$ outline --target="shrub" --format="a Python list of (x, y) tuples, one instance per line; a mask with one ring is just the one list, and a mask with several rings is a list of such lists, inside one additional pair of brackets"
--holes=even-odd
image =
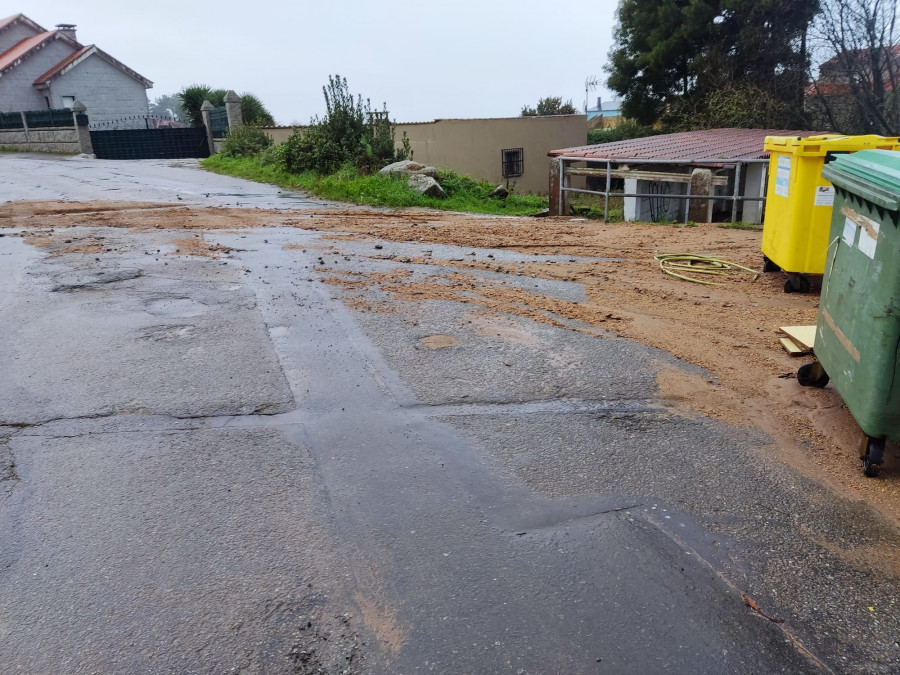
[(361, 96), (353, 97), (345, 77), (329, 76), (329, 82), (323, 89), (326, 105), (326, 113), (323, 119), (314, 118), (305, 131), (296, 129), (290, 138), (279, 147), (277, 156), (283, 168), (293, 174), (311, 170), (323, 174), (335, 173), (342, 165), (354, 164), (360, 173), (366, 174), (374, 172), (388, 164), (412, 156), (407, 138), (399, 150), (395, 148), (394, 135), (394, 125), (390, 122), (386, 109), (374, 112), (368, 99), (364, 104)]
[(184, 88), (177, 96), (182, 109), (190, 122), (191, 126), (203, 126), (203, 121), (201, 111), (201, 107), (205, 99), (209, 101), (214, 106), (219, 106), (224, 105), (224, 97), (227, 90), (213, 90), (208, 85), (202, 84), (196, 84)]
[(623, 120), (615, 127), (603, 129), (592, 129), (588, 131), (587, 140), (588, 144), (595, 144), (608, 143), (655, 135), (662, 132), (651, 127), (639, 124), (631, 120)]
[(669, 132), (724, 128), (790, 129), (795, 128), (807, 128), (806, 123), (790, 104), (781, 101), (772, 94), (751, 83), (738, 83), (713, 89), (710, 93), (683, 97), (669, 106), (661, 121), (664, 128)]
[[(203, 126), (201, 107), (205, 99), (215, 107), (220, 107), (224, 105), (224, 100), (227, 90), (221, 89), (211, 89), (208, 85), (196, 84), (185, 88), (176, 95), (183, 111), (192, 126)], [(273, 117), (257, 97), (249, 93), (243, 93), (241, 97), (241, 116), (245, 124), (256, 126), (274, 126), (275, 122)]]
[(274, 126), (275, 122), (273, 117), (257, 96), (249, 93), (243, 93), (241, 96), (241, 114), (244, 125), (248, 125), (261, 127)]
[(255, 155), (272, 146), (272, 140), (258, 127), (243, 125), (245, 126), (228, 129), (221, 153), (230, 157), (243, 157)]

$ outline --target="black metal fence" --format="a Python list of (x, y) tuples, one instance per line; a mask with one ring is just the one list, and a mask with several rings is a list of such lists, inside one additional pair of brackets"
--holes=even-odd
[(132, 115), (112, 120), (96, 121), (90, 121), (90, 130), (126, 130), (145, 129), (168, 128), (183, 128), (190, 125), (168, 116), (148, 115)]
[(50, 109), (25, 112), (25, 120), (28, 128), (69, 127), (74, 126), (74, 123), (72, 110), (64, 108), (62, 109)]
[(95, 155), (99, 159), (162, 159), (185, 158), (202, 158), (210, 155), (206, 131), (204, 127), (174, 128), (100, 131), (91, 131), (91, 139)]
[(17, 112), (4, 113), (0, 112), (0, 129), (13, 130), (20, 129), (24, 129), (24, 122), (21, 113)]
[(212, 136), (215, 138), (224, 138), (229, 127), (226, 107), (222, 106), (213, 109), (210, 113), (210, 123)]

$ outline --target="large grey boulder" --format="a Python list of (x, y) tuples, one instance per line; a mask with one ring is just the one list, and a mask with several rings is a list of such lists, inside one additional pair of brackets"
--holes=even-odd
[(435, 179), (438, 178), (438, 169), (434, 167), (421, 164), (411, 160), (404, 160), (402, 161), (393, 163), (383, 168), (379, 171), (379, 175), (386, 176), (425, 175)]
[(418, 194), (430, 197), (445, 199), (446, 194), (438, 182), (432, 177), (422, 174), (411, 174), (407, 183), (408, 187)]
[(504, 184), (499, 184), (489, 193), (488, 197), (491, 198), (506, 199), (509, 195), (509, 191)]

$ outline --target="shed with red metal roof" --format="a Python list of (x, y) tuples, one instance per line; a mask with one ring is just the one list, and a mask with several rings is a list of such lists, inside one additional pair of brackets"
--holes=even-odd
[[(603, 144), (579, 146), (554, 150), (547, 154), (553, 159), (550, 182), (551, 213), (562, 215), (567, 212), (567, 197), (578, 192), (602, 195), (607, 203), (606, 212), (609, 218), (608, 200), (613, 196), (625, 199), (624, 219), (645, 220), (711, 218), (714, 206), (730, 212), (732, 221), (739, 216), (746, 222), (761, 222), (767, 174), (768, 153), (763, 149), (766, 136), (788, 136), (807, 137), (820, 132), (794, 130), (726, 128), (657, 135)], [(612, 188), (617, 181), (623, 182), (621, 190)]]

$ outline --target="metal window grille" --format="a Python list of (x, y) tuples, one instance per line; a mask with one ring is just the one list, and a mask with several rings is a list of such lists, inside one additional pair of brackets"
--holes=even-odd
[(502, 163), (502, 174), (504, 178), (516, 177), (522, 175), (524, 171), (524, 152), (523, 148), (517, 148), (515, 149), (505, 149), (501, 151)]
[(226, 107), (222, 106), (213, 109), (210, 113), (210, 117), (211, 133), (214, 138), (224, 138), (229, 127)]

